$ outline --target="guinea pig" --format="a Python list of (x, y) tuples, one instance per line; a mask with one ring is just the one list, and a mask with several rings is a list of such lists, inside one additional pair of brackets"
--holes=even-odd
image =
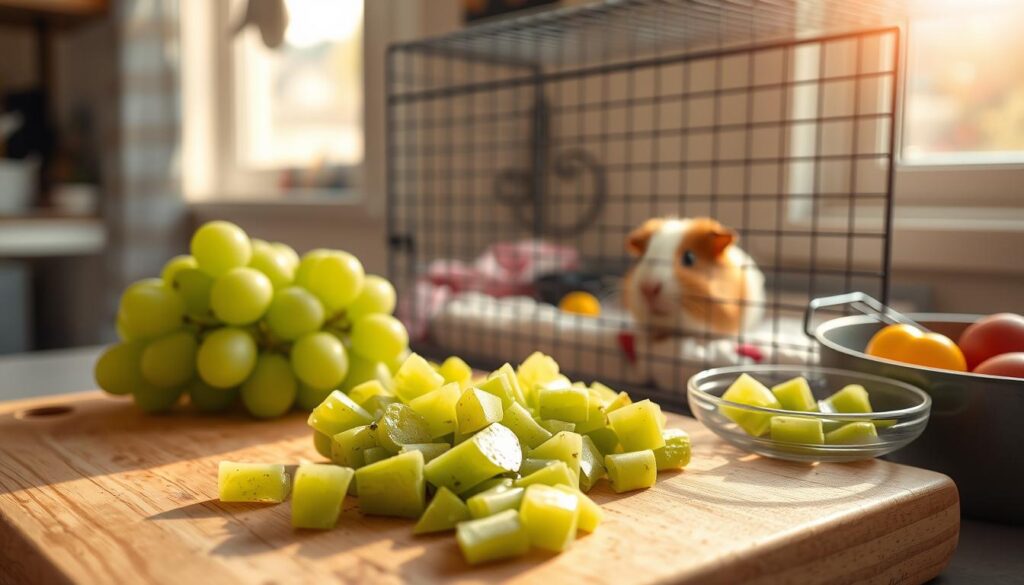
[(756, 324), (762, 319), (765, 299), (765, 277), (752, 258), (736, 244), (736, 234), (712, 218), (651, 218), (630, 233), (626, 242), (627, 252), (640, 259), (624, 278), (623, 302), (641, 327), (650, 330), (655, 337), (685, 332), (733, 335)]

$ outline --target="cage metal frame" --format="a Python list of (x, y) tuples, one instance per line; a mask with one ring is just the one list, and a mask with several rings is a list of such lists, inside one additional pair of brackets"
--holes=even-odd
[[(812, 207), (810, 227), (803, 235), (810, 237), (809, 296), (820, 296), (814, 280), (830, 276), (840, 277), (849, 291), (857, 278), (876, 279), (882, 303), (888, 303), (891, 263), (894, 165), (901, 61), (899, 14), (887, 1), (832, 2), (810, 5), (804, 0), (610, 0), (595, 5), (551, 11), (479, 25), (445, 36), (391, 45), (387, 53), (386, 90), (387, 217), (388, 271), (401, 296), (411, 294), (427, 263), (441, 254), (455, 255), (454, 230), (474, 228), (470, 224), (437, 226), (418, 216), (432, 211), (415, 198), (421, 193), (402, 192), (404, 163), (434, 156), (448, 163), (440, 172), (451, 186), (456, 176), (454, 138), (448, 152), (418, 152), (401, 134), (423, 135), (439, 127), (453, 132), (458, 124), (482, 124), (476, 111), (457, 118), (452, 103), (460, 97), (510, 90), (528, 95), (528, 107), (514, 113), (528, 139), (495, 146), (519, 153), (527, 166), (516, 169), (483, 166), (494, 177), (493, 209), (509, 208), (521, 215), (533, 237), (553, 236), (544, 215), (554, 158), (551, 120), (572, 110), (549, 103), (549, 94), (558, 82), (579, 80), (580, 93), (585, 79), (600, 78), (607, 89), (602, 101), (585, 105), (599, 110), (620, 107), (631, 110), (650, 104), (656, 112), (667, 97), (659, 91), (642, 100), (631, 93), (619, 103), (608, 100), (607, 83), (611, 75), (712, 61), (716, 66), (714, 87), (701, 93), (684, 88), (678, 97), (682, 103), (707, 96), (716, 102), (713, 125), (678, 129), (683, 139), (698, 130), (712, 132), (712, 157), (706, 162), (714, 181), (725, 162), (718, 155), (717, 141), (721, 132), (737, 127), (745, 138), (745, 157), (728, 163), (743, 167), (744, 193), (726, 196), (712, 183), (707, 197), (712, 216), (719, 201), (733, 197), (742, 202), (745, 218), (754, 196), (750, 191), (752, 164), (765, 161), (751, 156), (752, 132), (759, 128), (749, 111), (743, 123), (725, 124), (719, 119), (720, 101), (731, 93), (744, 94), (750, 109), (756, 87), (753, 82), (755, 56), (778, 50), (783, 52), (781, 118), (765, 124), (779, 126), (779, 191), (768, 195), (780, 201), (794, 195), (783, 190), (783, 166), (799, 159), (785, 153), (786, 127), (799, 122), (815, 125), (814, 153), (806, 157), (814, 168), (813, 191), (805, 195)], [(822, 152), (822, 127), (840, 116), (823, 116), (824, 83), (845, 80), (826, 74), (824, 48), (832, 42), (855, 41), (857, 64), (852, 76), (855, 110), (845, 118), (852, 123), (854, 151), (833, 156), (851, 163), (849, 190), (832, 194), (819, 192), (821, 164), (832, 156)], [(873, 194), (883, 205), (877, 233), (858, 234), (854, 199), (860, 200), (855, 183), (859, 123), (871, 116), (888, 126), (882, 151), (865, 154), (885, 166), (884, 188)], [(812, 118), (787, 119), (787, 93), (803, 83), (817, 87), (816, 113)], [(880, 88), (887, 103), (884, 110), (870, 115), (859, 111), (861, 82), (873, 75), (889, 79), (888, 89)], [(818, 240), (838, 235), (847, 244), (846, 264), (831, 273), (817, 264)], [(855, 241), (859, 236), (878, 238), (882, 254), (876, 271), (857, 272), (853, 266)], [(819, 204), (832, 198), (849, 202), (846, 229), (837, 232), (819, 229)], [(818, 46), (818, 72), (805, 80), (790, 79), (790, 56), (802, 46)], [(889, 38), (892, 44), (881, 51), (891, 65), (870, 75), (861, 70), (864, 39)], [(723, 59), (746, 56), (748, 84), (724, 89), (721, 83)], [(621, 379), (612, 382), (685, 408), (685, 386), (658, 390)], [(644, 135), (635, 128), (631, 113), (622, 138), (627, 144), (623, 170), (630, 173), (642, 164), (630, 158), (628, 145), (646, 137), (656, 141), (665, 131), (657, 125)], [(446, 60), (447, 79), (433, 80), (428, 66), (418, 79), (408, 65), (417, 59)], [(441, 121), (399, 115), (400, 109), (446, 101)], [(454, 80), (456, 62), (466, 69), (494, 67), (512, 72), (484, 79)], [(595, 186), (612, 163), (579, 162), (565, 172), (573, 178), (591, 170)], [(802, 311), (804, 306), (779, 302), (781, 265), (772, 266), (775, 320), (779, 311)], [(491, 367), (526, 356), (467, 355), (475, 366)], [(442, 358), (452, 351), (430, 340), (419, 340), (413, 349), (431, 357)], [(746, 228), (743, 235), (774, 238), (778, 260), (780, 243), (788, 234), (776, 224), (776, 230), (761, 234)], [(502, 175), (522, 188), (521, 199), (501, 195)], [(423, 247), (423, 232), (441, 229), (432, 237), (449, 240), (445, 250), (435, 241)], [(621, 35), (594, 45), (595, 28)], [(433, 204), (457, 206), (451, 195), (432, 194)], [(666, 161), (687, 168), (698, 163), (683, 154), (680, 161)], [(596, 141), (606, 147), (611, 139), (606, 128)], [(600, 56), (587, 53), (590, 46), (602, 47)], [(490, 115), (499, 120), (507, 115), (496, 108)], [(830, 30), (831, 19), (840, 20), (837, 30)], [(478, 227), (501, 231), (497, 223)], [(584, 147), (582, 129), (575, 146)], [(593, 377), (593, 371), (572, 373)], [(654, 193), (648, 203), (655, 209)], [(743, 331), (735, 339), (743, 344)]]

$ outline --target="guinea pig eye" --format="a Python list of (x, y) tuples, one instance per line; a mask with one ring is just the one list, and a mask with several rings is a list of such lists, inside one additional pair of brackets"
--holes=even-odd
[(690, 267), (694, 265), (695, 261), (695, 257), (694, 253), (690, 250), (686, 250), (682, 255), (681, 259), (683, 266)]

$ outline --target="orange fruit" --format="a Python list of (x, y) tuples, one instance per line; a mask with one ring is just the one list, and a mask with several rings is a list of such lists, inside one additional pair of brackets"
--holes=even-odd
[(601, 308), (599, 300), (593, 295), (584, 291), (575, 291), (569, 293), (563, 297), (559, 303), (559, 308), (564, 312), (581, 315), (590, 316), (599, 316), (601, 312)]
[(924, 332), (910, 325), (899, 324), (886, 326), (874, 335), (868, 343), (865, 353), (872, 356), (910, 364), (933, 368), (957, 371), (966, 371), (966, 361), (960, 349), (951, 339), (938, 333)]

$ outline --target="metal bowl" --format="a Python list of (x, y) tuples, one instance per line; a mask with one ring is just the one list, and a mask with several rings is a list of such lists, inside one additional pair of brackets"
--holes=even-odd
[[(1020, 450), (1024, 442), (1024, 379), (956, 372), (916, 366), (868, 356), (863, 351), (871, 337), (885, 325), (872, 316), (856, 315), (830, 320), (821, 324), (812, 333), (821, 345), (821, 364), (901, 380), (925, 390), (932, 398), (931, 420), (919, 440), (886, 458), (892, 460), (939, 471), (952, 477), (959, 488), (964, 516), (1017, 524), (1024, 523), (1024, 463)], [(949, 314), (910, 314), (909, 317), (931, 330), (956, 340), (966, 327), (982, 317), (977, 315)]]
[[(689, 379), (687, 396), (691, 411), (705, 426), (727, 441), (747, 451), (774, 458), (808, 462), (850, 462), (878, 457), (906, 446), (919, 436), (927, 424), (930, 402), (928, 395), (912, 385), (856, 372), (811, 366), (777, 365), (743, 365), (706, 370)], [(742, 373), (748, 374), (767, 386), (772, 386), (799, 376), (807, 380), (815, 399), (821, 400), (851, 383), (863, 385), (876, 412), (859, 414), (796, 411), (750, 406), (724, 400), (720, 397)], [(877, 439), (869, 443), (853, 445), (825, 444), (802, 444), (773, 440), (770, 436), (751, 436), (722, 412), (724, 407), (771, 416), (782, 415), (821, 420), (826, 431), (854, 422), (870, 422), (876, 425)]]

